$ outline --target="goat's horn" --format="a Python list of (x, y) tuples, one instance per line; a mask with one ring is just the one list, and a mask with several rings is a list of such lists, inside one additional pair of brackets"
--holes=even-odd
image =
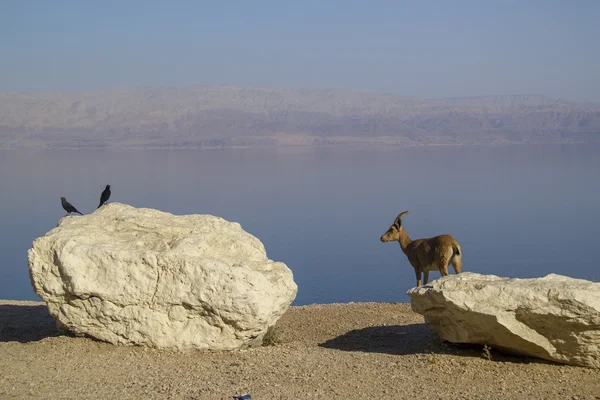
[(402, 212), (397, 216), (396, 221), (401, 219), (404, 215), (408, 213), (408, 211), (404, 211)]

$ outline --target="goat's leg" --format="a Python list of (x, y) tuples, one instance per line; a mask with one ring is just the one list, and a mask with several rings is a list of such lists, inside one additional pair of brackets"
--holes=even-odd
[(427, 285), (428, 281), (429, 273), (429, 271), (423, 271), (424, 279), (424, 283), (422, 284)]
[(456, 274), (457, 274), (461, 273), (462, 269), (462, 262), (461, 258), (455, 256), (451, 262), (454, 270)]
[(420, 287), (422, 282), (421, 279), (421, 271), (415, 268), (415, 271), (417, 283), (417, 287)]
[(447, 266), (443, 266), (445, 267), (441, 267), (439, 270), (442, 276), (447, 276), (448, 274), (448, 270)]

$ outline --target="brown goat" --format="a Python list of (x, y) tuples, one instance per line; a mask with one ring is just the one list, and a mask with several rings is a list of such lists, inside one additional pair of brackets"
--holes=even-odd
[(442, 276), (448, 275), (448, 266), (451, 262), (456, 274), (460, 273), (462, 269), (462, 251), (460, 246), (456, 240), (452, 236), (444, 234), (430, 238), (424, 238), (415, 240), (411, 240), (401, 224), (402, 218), (409, 211), (404, 211), (397, 216), (394, 222), (387, 232), (382, 235), (380, 241), (386, 242), (398, 241), (402, 250), (415, 270), (417, 282), (417, 287), (421, 286), (421, 275), (423, 272), (424, 278), (424, 284), (428, 283), (429, 272), (439, 270)]

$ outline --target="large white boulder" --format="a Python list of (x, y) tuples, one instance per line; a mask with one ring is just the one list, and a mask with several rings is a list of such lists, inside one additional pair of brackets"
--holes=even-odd
[(34, 241), (28, 253), (30, 277), (35, 291), (47, 304), (50, 312), (59, 325), (79, 335), (86, 335), (115, 344), (144, 345), (159, 348), (233, 349), (258, 343), (267, 330), (282, 316), (296, 296), (297, 288), (291, 271), (285, 264), (269, 260), (260, 240), (243, 230), (240, 225), (211, 215), (193, 215), (177, 216), (152, 209), (138, 208), (111, 202), (89, 215), (63, 217), (56, 228)]
[(536, 357), (562, 363), (600, 368), (600, 283), (551, 274), (541, 278), (529, 279), (515, 279), (472, 273), (463, 273), (444, 277), (419, 288), (408, 290), (413, 311), (423, 315), (428, 326), (443, 339), (450, 342), (486, 344), (509, 352)]

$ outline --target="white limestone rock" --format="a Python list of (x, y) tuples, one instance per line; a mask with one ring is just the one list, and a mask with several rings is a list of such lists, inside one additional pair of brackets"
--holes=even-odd
[(529, 279), (514, 279), (466, 272), (458, 275), (449, 275), (418, 288), (408, 290), (413, 311), (423, 315), (428, 326), (443, 339), (450, 342), (486, 344), (508, 352), (541, 358), (567, 364), (600, 368), (600, 283), (551, 274), (541, 278)]
[(234, 349), (259, 342), (267, 330), (282, 316), (296, 296), (297, 288), (291, 271), (284, 263), (268, 260), (262, 241), (243, 230), (240, 225), (211, 215), (191, 215), (177, 216), (152, 209), (136, 208), (118, 203), (109, 203), (89, 215), (63, 217), (56, 228), (34, 241), (28, 253), (30, 277), (35, 291), (47, 304), (50, 312), (60, 325), (78, 335), (86, 335), (115, 344), (142, 345), (160, 348)]

